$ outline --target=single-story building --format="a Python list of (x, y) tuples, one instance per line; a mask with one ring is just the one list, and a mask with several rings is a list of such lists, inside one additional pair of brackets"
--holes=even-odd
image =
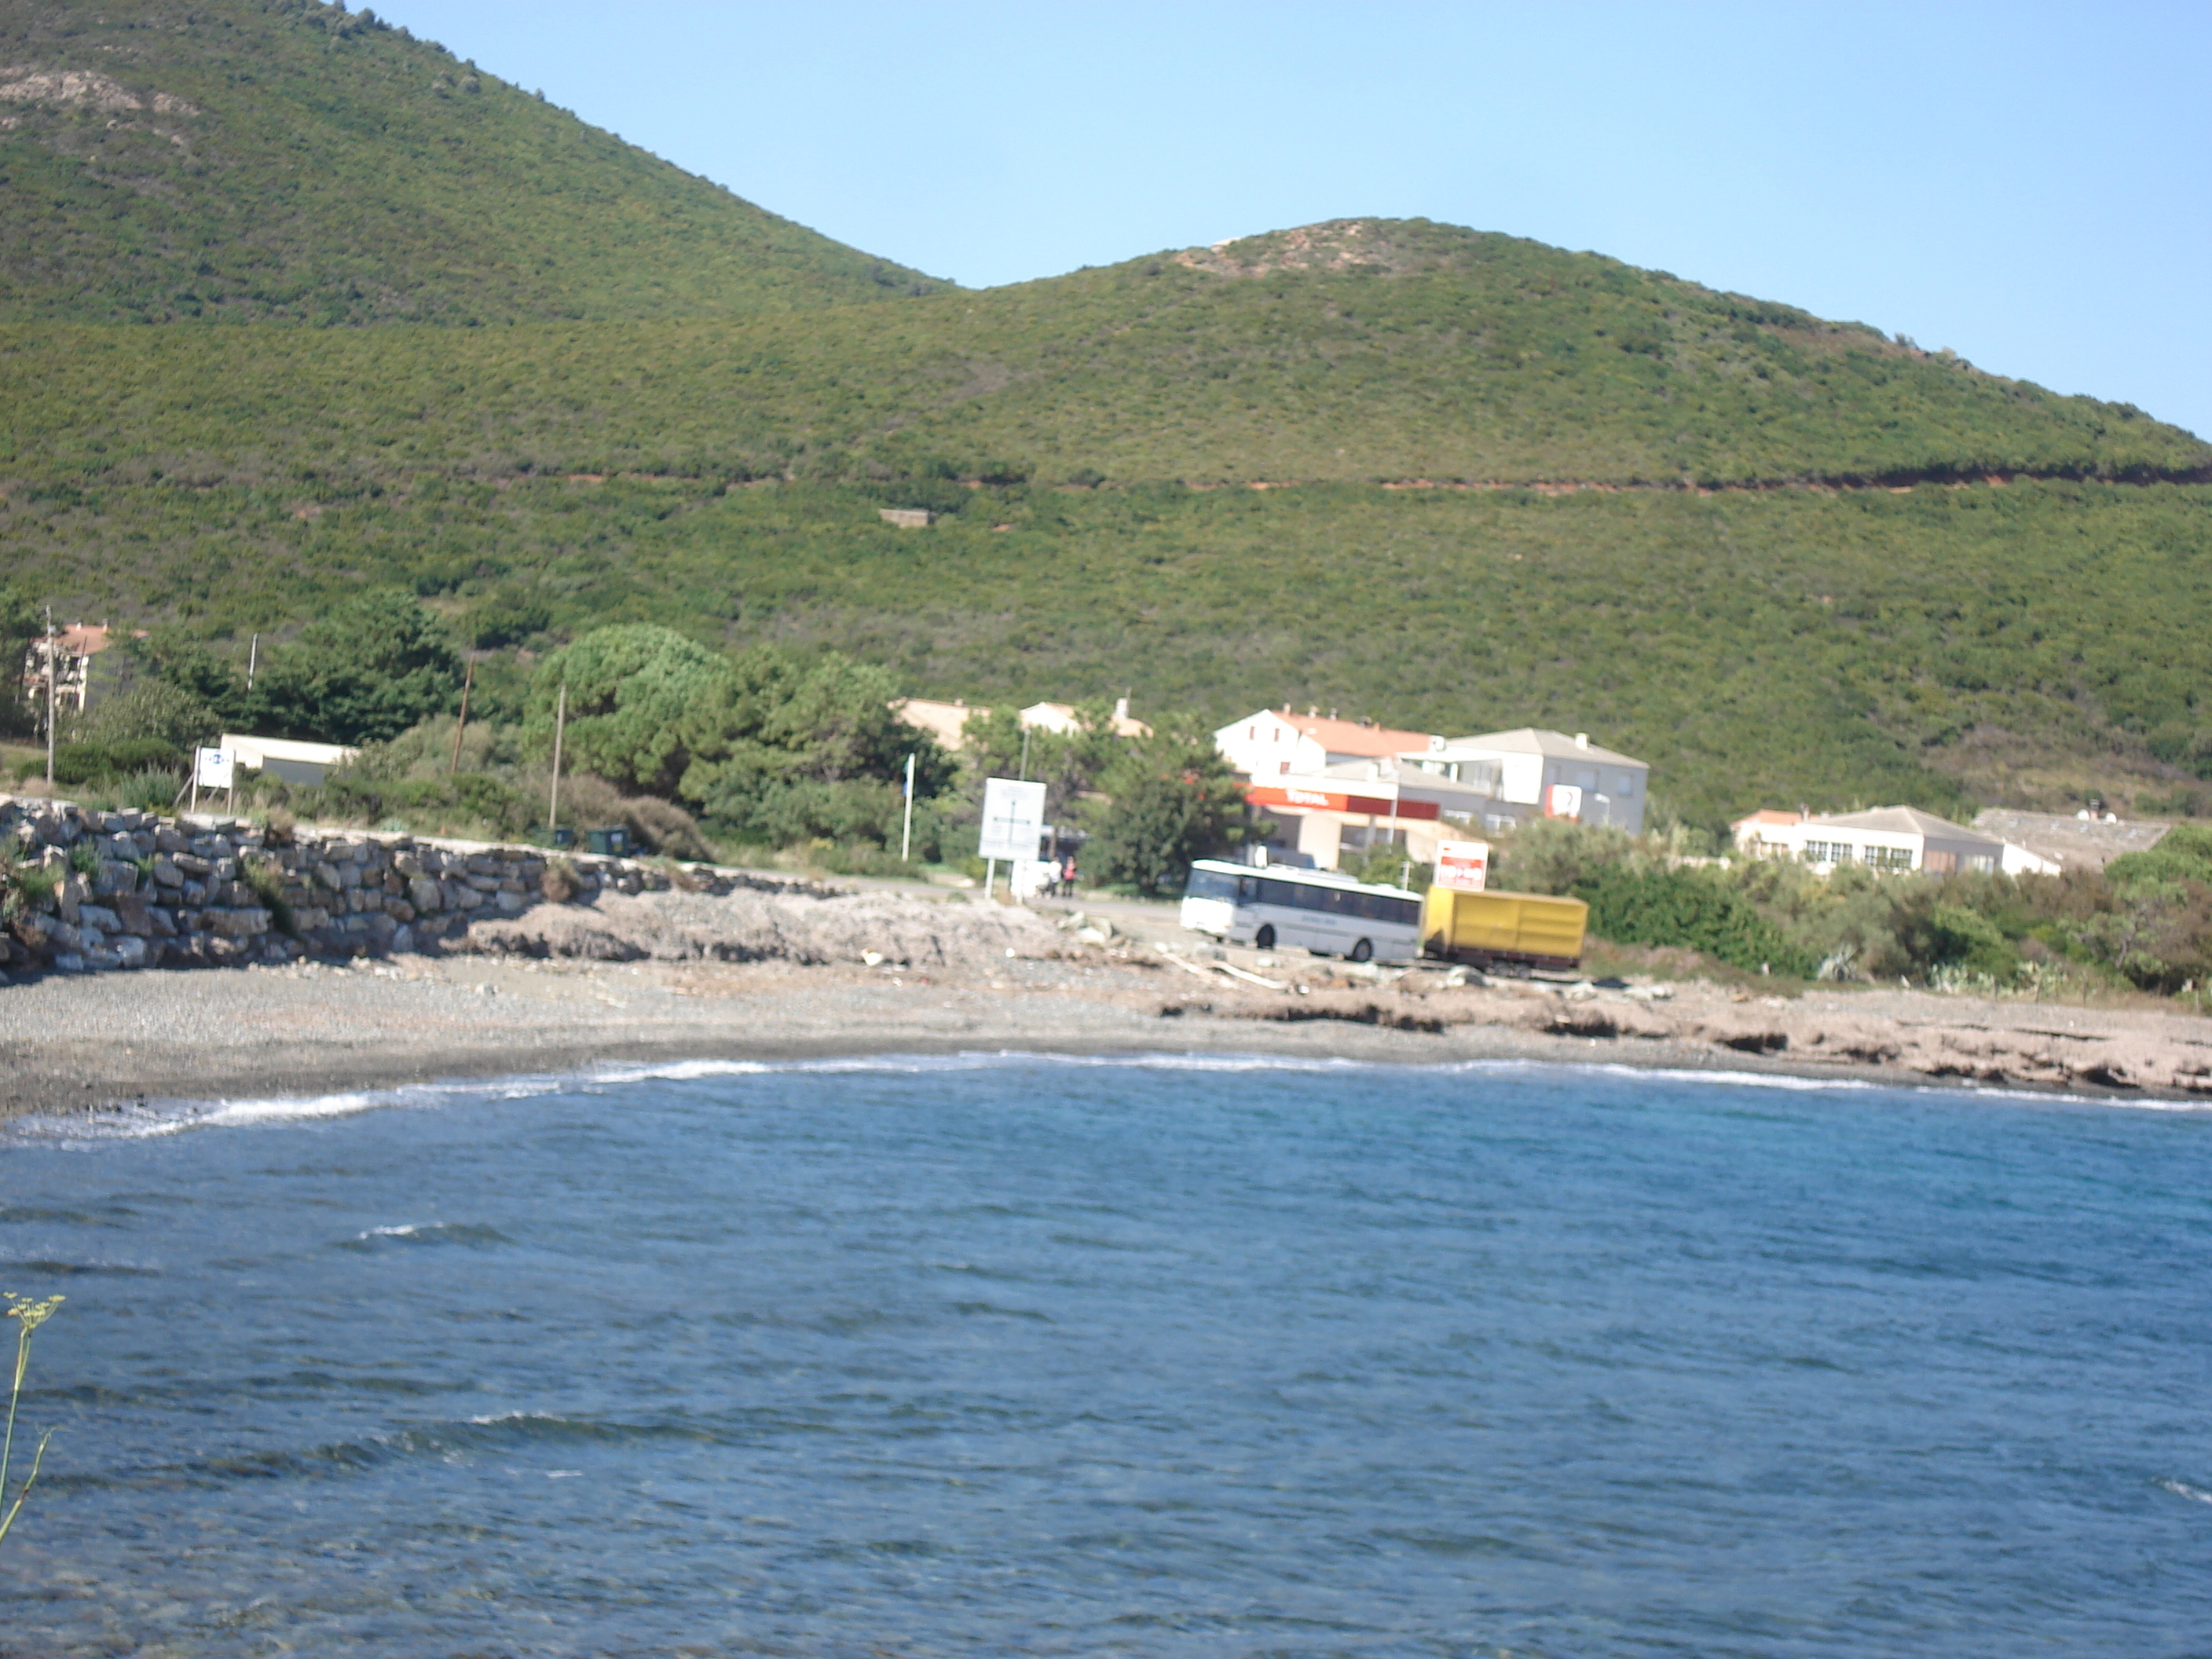
[(1317, 773), (1333, 765), (1371, 760), (1393, 760), (1409, 749), (1425, 750), (1443, 739), (1428, 734), (1379, 726), (1370, 721), (1339, 720), (1311, 711), (1305, 716), (1294, 715), (1287, 707), (1280, 710), (1262, 710), (1217, 729), (1212, 735), (1217, 747), (1235, 770), (1256, 784)]
[(894, 716), (907, 724), (931, 733), (946, 750), (957, 751), (964, 745), (964, 726), (970, 716), (988, 717), (991, 710), (981, 706), (971, 707), (958, 700), (948, 702), (921, 698), (905, 698), (894, 701), (890, 706)]
[(1853, 863), (1882, 872), (2057, 873), (2059, 865), (2029, 850), (1914, 808), (1900, 805), (1839, 815), (1813, 815), (1764, 810), (1738, 820), (1733, 827), (1737, 848), (1751, 856), (1794, 858), (1825, 872)]
[[(1042, 702), (1020, 709), (1017, 720), (1023, 729), (1044, 731), (1064, 736), (1082, 729), (1083, 717), (1074, 706), (1062, 702)], [(1151, 736), (1152, 727), (1130, 717), (1128, 696), (1117, 698), (1109, 724), (1113, 735), (1127, 738)]]
[(1592, 744), (1587, 733), (1567, 734), (1546, 729), (1523, 728), (1464, 738), (1441, 739), (1402, 752), (1398, 758), (1415, 768), (1471, 787), (1496, 803), (1483, 814), (1492, 829), (1534, 817), (1568, 817), (1584, 823), (1610, 825), (1638, 835), (1644, 827), (1650, 768), (1646, 763)]
[(1386, 844), (1401, 849), (1415, 862), (1433, 862), (1437, 841), (1479, 835), (1488, 799), (1470, 787), (1387, 759), (1345, 762), (1311, 771), (1253, 781), (1244, 795), (1255, 815), (1274, 823), (1277, 833), (1266, 842), (1273, 851), (1302, 854), (1316, 867), (1334, 870)]
[(2124, 820), (2109, 814), (2093, 816), (2085, 810), (2072, 815), (2042, 814), (2005, 809), (1984, 809), (1976, 815), (1972, 827), (1985, 834), (1994, 836), (2064, 868), (2101, 869), (2118, 856), (2151, 849), (2172, 826), (2169, 822), (2155, 820)]
[(330, 772), (342, 767), (359, 755), (356, 747), (226, 733), (218, 739), (220, 747), (233, 755), (234, 765), (243, 769), (264, 771), (283, 780), (308, 787), (320, 787)]

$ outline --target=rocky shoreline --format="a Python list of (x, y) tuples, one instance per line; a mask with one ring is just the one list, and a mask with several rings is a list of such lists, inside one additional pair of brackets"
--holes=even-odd
[(12, 907), (8, 987), (0, 992), (0, 1115), (90, 1109), (149, 1099), (260, 1097), (643, 1061), (793, 1059), (983, 1049), (1091, 1054), (1223, 1052), (1405, 1063), (1534, 1060), (1972, 1086), (2212, 1104), (2212, 1021), (2170, 1006), (2063, 1006), (1865, 987), (1822, 987), (1787, 997), (1703, 981), (1499, 981), (1436, 965), (1390, 968), (1220, 947), (1181, 930), (1170, 907), (1094, 902), (1090, 915), (980, 902), (973, 894), (916, 887), (844, 888), (739, 870), (578, 856), (386, 833), (301, 830), (279, 837), (236, 821), (92, 813), (52, 803), (0, 800), (0, 831), (26, 843), (46, 902)]

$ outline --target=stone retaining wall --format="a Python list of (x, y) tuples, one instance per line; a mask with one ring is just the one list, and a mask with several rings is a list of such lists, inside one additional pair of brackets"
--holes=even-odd
[(130, 810), (104, 812), (63, 801), (0, 797), (0, 974), (290, 962), (308, 956), (347, 957), (434, 948), (478, 917), (512, 916), (552, 898), (588, 902), (603, 893), (685, 889), (724, 894), (743, 885), (782, 890), (799, 885), (709, 866), (666, 866), (628, 860), (379, 832), (300, 829), (280, 836), (245, 821), (194, 815), (167, 817)]

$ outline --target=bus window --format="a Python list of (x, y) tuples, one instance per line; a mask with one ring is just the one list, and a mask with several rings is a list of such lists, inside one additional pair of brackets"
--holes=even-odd
[(1250, 897), (1251, 878), (1235, 876), (1225, 872), (1192, 868), (1184, 896), (1208, 899), (1236, 900)]

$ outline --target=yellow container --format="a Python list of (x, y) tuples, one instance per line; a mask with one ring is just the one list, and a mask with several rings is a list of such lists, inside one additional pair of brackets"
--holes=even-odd
[(1425, 954), (1436, 958), (1570, 969), (1580, 963), (1589, 906), (1577, 899), (1499, 891), (1473, 892), (1431, 886), (1424, 901), (1422, 930)]

